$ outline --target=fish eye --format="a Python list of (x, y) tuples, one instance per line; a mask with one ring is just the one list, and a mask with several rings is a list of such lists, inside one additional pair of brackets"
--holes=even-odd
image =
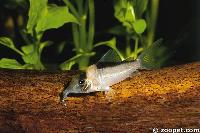
[(82, 87), (85, 85), (86, 73), (81, 73), (78, 81), (79, 86)]
[(82, 86), (84, 85), (85, 81), (85, 79), (80, 79), (79, 81), (79, 85)]

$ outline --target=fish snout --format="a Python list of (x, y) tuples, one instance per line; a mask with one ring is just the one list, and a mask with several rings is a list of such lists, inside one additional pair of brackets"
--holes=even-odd
[(68, 96), (68, 95), (70, 92), (70, 90), (69, 89), (65, 89), (61, 94), (60, 98), (61, 96), (61, 99), (62, 103)]

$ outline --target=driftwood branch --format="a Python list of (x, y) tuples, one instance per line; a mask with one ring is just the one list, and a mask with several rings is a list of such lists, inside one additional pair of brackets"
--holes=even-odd
[(76, 72), (49, 72), (39, 71), (17, 70), (12, 70), (0, 69), (0, 132), (55, 132), (130, 132), (152, 132), (153, 128), (200, 128), (200, 62), (194, 63), (149, 71), (143, 71), (139, 74), (120, 83), (112, 86), (112, 91), (106, 95), (102, 93), (98, 93), (82, 96), (69, 97), (67, 101), (67, 106), (64, 106), (60, 101), (59, 95), (63, 90), (65, 85), (70, 81), (71, 77)]

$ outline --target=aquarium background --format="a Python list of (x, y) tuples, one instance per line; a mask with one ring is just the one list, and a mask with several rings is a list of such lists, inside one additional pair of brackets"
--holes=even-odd
[[(169, 1), (160, 0), (155, 36), (155, 40), (161, 38), (165, 40), (169, 40), (168, 43), (173, 43), (173, 41), (180, 40), (180, 44), (173, 53), (173, 55), (168, 64), (172, 65), (179, 64), (187, 63), (200, 60), (200, 1), (198, 0), (191, 0), (193, 1), (184, 0), (180, 1), (176, 0), (167, 0)], [(75, 53), (71, 50), (73, 49), (72, 41), (71, 28), (71, 24), (66, 24), (61, 27), (57, 29), (51, 29), (45, 32), (42, 41), (48, 40), (53, 41), (53, 45), (47, 47), (43, 50), (41, 58), (42, 62), (50, 69), (56, 68), (57, 65), (70, 58)], [(119, 23), (113, 14), (113, 1), (109, 0), (95, 0), (95, 42), (102, 40), (106, 41), (110, 39), (114, 36), (107, 32), (110, 28)], [(12, 22), (8, 22), (10, 17), (16, 17), (16, 14), (22, 13), (27, 15), (28, 11), (28, 5), (26, 2), (24, 6), (15, 6), (15, 2), (11, 0), (7, 3), (1, 0), (0, 17), (0, 36), (6, 36), (11, 37), (19, 48), (23, 44), (23, 40), (19, 33), (19, 27), (12, 27)], [(0, 46), (0, 58), (14, 58), (21, 62), (22, 62), (21, 58), (13, 51), (4, 46)], [(100, 59), (101, 57), (110, 48), (102, 46), (103, 47), (94, 48), (96, 55), (90, 58), (90, 64), (94, 63)], [(123, 49), (123, 44), (124, 38), (118, 36), (118, 47)], [(51, 0), (50, 3), (55, 3), (58, 5), (63, 5), (62, 1)], [(59, 48), (64, 47), (63, 51), (59, 54)], [(23, 19), (21, 23), (26, 23)], [(24, 19), (28, 19), (26, 15)], [(65, 42), (65, 45), (61, 45)]]

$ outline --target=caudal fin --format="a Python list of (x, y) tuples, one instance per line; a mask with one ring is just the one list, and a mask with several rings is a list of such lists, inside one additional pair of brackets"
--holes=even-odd
[(162, 67), (169, 58), (171, 55), (166, 46), (162, 44), (163, 40), (164, 39), (160, 39), (158, 40), (151, 45), (150, 47), (146, 48), (138, 58), (138, 62), (139, 61), (141, 65), (141, 69), (156, 69)]

